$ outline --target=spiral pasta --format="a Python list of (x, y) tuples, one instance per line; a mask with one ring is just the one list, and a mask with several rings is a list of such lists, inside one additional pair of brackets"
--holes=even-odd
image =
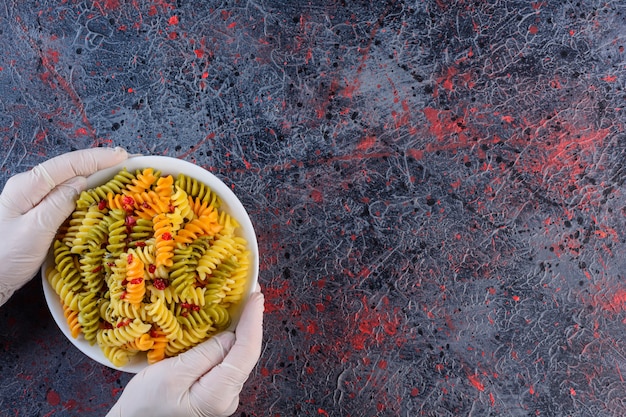
[(211, 208), (208, 208), (202, 212), (200, 216), (194, 218), (185, 224), (183, 228), (179, 230), (174, 239), (177, 244), (188, 244), (199, 237), (204, 236), (213, 236), (221, 230), (223, 226), (218, 223), (218, 213)]
[(144, 191), (146, 192), (136, 193), (131, 196), (126, 196), (128, 202), (135, 207), (138, 216), (145, 219), (151, 219), (161, 213), (165, 213), (169, 212), (170, 208), (168, 201), (163, 199), (154, 191)]
[(104, 217), (104, 213), (99, 210), (97, 206), (90, 206), (81, 221), (81, 223), (73, 240), (71, 246), (72, 253), (82, 253), (90, 244), (95, 245), (97, 237), (91, 233), (91, 229), (101, 223)]
[(121, 367), (125, 366), (131, 359), (135, 354), (135, 352), (124, 348), (124, 347), (106, 345), (101, 348), (105, 356), (114, 366)]
[(171, 267), (173, 263), (172, 259), (174, 255), (175, 242), (172, 233), (172, 223), (168, 216), (163, 213), (160, 213), (154, 218), (153, 225), (155, 241), (156, 257), (156, 267), (158, 268), (162, 266)]
[(54, 244), (54, 257), (56, 269), (59, 273), (64, 285), (75, 291), (80, 289), (81, 283), (79, 268), (76, 258), (72, 257), (70, 249), (60, 241), (56, 241)]
[(60, 299), (62, 304), (74, 312), (78, 312), (78, 300), (77, 293), (72, 290), (71, 286), (66, 283), (62, 278), (61, 274), (54, 268), (48, 268), (46, 275), (48, 281), (51, 286)]
[(142, 171), (137, 172), (136, 178), (132, 179), (132, 184), (127, 185), (127, 187), (121, 192), (124, 194), (134, 194), (143, 192), (149, 189), (158, 179), (159, 173), (155, 173), (152, 168), (147, 168)]
[(71, 246), (77, 234), (85, 216), (86, 216), (87, 211), (83, 209), (76, 209), (66, 221), (63, 227), (65, 229), (61, 239), (62, 243), (66, 245)]
[(127, 302), (137, 307), (143, 300), (145, 293), (144, 264), (133, 249), (129, 249), (127, 257), (126, 278), (124, 281), (126, 282), (126, 291), (123, 298), (125, 302)]
[(98, 306), (99, 295), (95, 292), (83, 292), (78, 295), (78, 320), (81, 326), (82, 332), (86, 340), (91, 343), (95, 341), (97, 332), (99, 328), (99, 318), (100, 314)]
[(175, 186), (175, 192), (171, 196), (171, 202), (172, 206), (179, 210), (182, 217), (187, 220), (191, 220), (194, 215), (194, 211), (190, 203), (189, 198), (186, 192), (179, 187)]
[(154, 341), (149, 333), (145, 333), (132, 341), (124, 345), (124, 348), (130, 351), (147, 351), (151, 349), (154, 345)]
[(169, 340), (180, 337), (182, 330), (178, 321), (171, 311), (167, 309), (166, 305), (164, 304), (162, 300), (157, 298), (154, 303), (152, 303), (146, 307), (146, 311), (151, 317), (154, 323), (160, 327), (165, 332), (166, 336)]
[(131, 319), (120, 319), (114, 328), (103, 330), (97, 333), (97, 341), (100, 346), (121, 346), (134, 340), (143, 334), (149, 332), (151, 328), (151, 324), (142, 322), (140, 319), (129, 320)]
[(218, 236), (214, 241), (210, 248), (199, 260), (197, 270), (199, 276), (201, 280), (204, 280), (208, 274), (210, 274), (221, 264), (223, 260), (230, 256), (236, 255), (240, 250), (239, 246), (232, 236)]
[(193, 178), (181, 173), (177, 177), (175, 185), (186, 192), (190, 197), (196, 197), (200, 200), (207, 203), (215, 208), (220, 208), (221, 204), (221, 200), (209, 187)]
[(109, 229), (107, 251), (109, 252), (114, 256), (119, 256), (123, 251), (126, 245), (127, 232), (126, 223), (126, 212), (122, 209), (115, 209), (110, 211), (109, 215), (111, 220), (108, 228)]
[(165, 358), (166, 352), (166, 348), (169, 341), (167, 337), (165, 332), (157, 326), (151, 333), (151, 337), (153, 341), (153, 345), (151, 349), (147, 352), (147, 360), (149, 364), (155, 363)]
[(54, 265), (46, 270), (46, 277), (52, 288), (59, 297), (70, 333), (100, 347), (105, 357), (116, 367), (125, 366), (135, 355), (144, 355), (150, 364), (187, 350), (227, 327), (232, 322), (229, 309), (241, 300), (246, 287), (250, 268), (250, 254), (246, 240), (236, 235), (240, 224), (221, 208), (221, 199), (205, 184), (183, 174), (174, 177), (149, 168), (133, 171), (123, 169), (105, 184), (82, 192), (76, 202), (77, 208), (57, 231), (52, 249)]
[(119, 193), (129, 184), (135, 179), (135, 175), (129, 172), (125, 169), (120, 170), (113, 178), (106, 183), (98, 187), (88, 190), (82, 192), (77, 200), (76, 205), (79, 208), (85, 208), (95, 204), (99, 204), (101, 200), (106, 200), (108, 194), (115, 194)]
[(104, 284), (104, 277), (102, 263), (103, 258), (106, 252), (105, 249), (97, 247), (90, 251), (88, 251), (79, 259), (81, 279), (83, 284), (83, 287), (86, 291), (94, 293), (99, 293)]
[(212, 327), (210, 323), (205, 323), (193, 328), (186, 327), (181, 333), (181, 336), (173, 340), (169, 340), (165, 348), (165, 356), (174, 356), (187, 350), (206, 339), (209, 334), (216, 330)]
[(78, 317), (78, 312), (73, 310), (69, 307), (66, 304), (62, 303), (63, 313), (70, 330), (72, 337), (76, 338), (80, 334), (82, 330)]

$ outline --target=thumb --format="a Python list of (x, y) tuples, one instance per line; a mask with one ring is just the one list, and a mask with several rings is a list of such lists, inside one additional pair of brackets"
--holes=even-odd
[(237, 397), (249, 375), (258, 361), (262, 349), (264, 298), (263, 293), (257, 292), (251, 295), (245, 307), (236, 329), (236, 341), (222, 362), (211, 372), (203, 376), (192, 389), (192, 395), (196, 391), (208, 390), (213, 386), (222, 386), (222, 396), (233, 398)]
[(26, 214), (26, 216), (34, 216), (37, 226), (49, 231), (55, 231), (72, 212), (75, 207), (75, 201), (79, 193), (86, 188), (86, 178), (78, 176), (58, 185), (37, 205)]
[(168, 364), (178, 377), (188, 379), (187, 387), (189, 387), (196, 381), (217, 365), (222, 362), (224, 358), (235, 342), (235, 338), (233, 332), (223, 332), (179, 355), (172, 359)]

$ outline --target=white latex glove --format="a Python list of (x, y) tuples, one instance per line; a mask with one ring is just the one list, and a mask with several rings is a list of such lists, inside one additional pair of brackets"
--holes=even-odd
[(4, 303), (14, 292), (35, 276), (46, 255), (58, 228), (74, 209), (76, 196), (86, 187), (86, 176), (103, 169), (121, 162), (128, 157), (126, 150), (119, 148), (94, 148), (67, 153), (46, 161), (29, 171), (15, 175), (8, 180), (0, 196), (0, 235), (4, 241), (0, 250), (0, 306)]
[(175, 357), (163, 360), (147, 367), (130, 380), (118, 401), (106, 416), (110, 417), (220, 417), (229, 416), (235, 412), (238, 406), (240, 390), (259, 359), (262, 345), (264, 298), (262, 292), (255, 292), (251, 296), (243, 312), (235, 332), (223, 332), (203, 343)]

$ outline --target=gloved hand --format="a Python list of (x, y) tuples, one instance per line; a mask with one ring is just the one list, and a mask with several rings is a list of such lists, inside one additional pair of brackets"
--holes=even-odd
[(130, 380), (118, 401), (106, 417), (219, 417), (228, 416), (234, 413), (238, 407), (239, 395), (243, 385), (259, 358), (262, 344), (264, 299), (262, 292), (255, 292), (251, 296), (242, 314), (235, 332), (223, 332), (203, 343), (175, 357), (163, 360), (147, 367)]
[(58, 228), (74, 209), (76, 196), (86, 187), (86, 176), (103, 169), (121, 162), (129, 156), (123, 148), (94, 148), (67, 153), (46, 161), (29, 171), (15, 175), (8, 180), (0, 196), (0, 236), (5, 240), (0, 251), (0, 306), (4, 303), (14, 292), (35, 276), (46, 255)]

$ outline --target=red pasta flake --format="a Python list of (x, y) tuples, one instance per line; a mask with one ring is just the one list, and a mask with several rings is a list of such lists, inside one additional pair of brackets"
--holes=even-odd
[(98, 209), (100, 210), (104, 210), (107, 206), (107, 201), (105, 200), (101, 200), (98, 204)]
[(154, 264), (150, 264), (148, 268), (148, 270), (151, 274), (155, 272), (156, 270), (156, 266)]
[(101, 271), (104, 268), (102, 267), (104, 266), (100, 265), (98, 266), (92, 270), (92, 273), (96, 273)]
[(172, 235), (168, 232), (166, 232), (161, 236), (162, 238), (162, 239), (167, 241), (172, 239)]
[(131, 197), (129, 196), (123, 196), (122, 199), (122, 204), (126, 206), (131, 206), (135, 204), (135, 200)]
[(146, 243), (144, 242), (136, 242), (136, 246), (139, 247), (145, 247), (146, 245)]
[(128, 254), (127, 257), (127, 262), (128, 264), (132, 264), (134, 260), (134, 258), (132, 254)]
[(132, 227), (133, 226), (136, 224), (136, 218), (133, 216), (127, 216), (125, 222), (126, 226)]
[(135, 278), (128, 281), (132, 284), (140, 284), (143, 280), (143, 278)]
[(161, 278), (156, 278), (153, 282), (154, 287), (159, 290), (163, 290), (168, 286), (168, 282), (165, 280)]
[(123, 299), (125, 299), (126, 295), (126, 291), (123, 291), (121, 295), (120, 296), (121, 301)]
[(118, 328), (124, 327), (130, 324), (133, 321), (130, 319), (126, 319), (121, 321), (115, 326)]
[(193, 311), (199, 311), (200, 309), (201, 308), (197, 305), (191, 303), (183, 302), (180, 305), (181, 307), (185, 309), (189, 309)]

